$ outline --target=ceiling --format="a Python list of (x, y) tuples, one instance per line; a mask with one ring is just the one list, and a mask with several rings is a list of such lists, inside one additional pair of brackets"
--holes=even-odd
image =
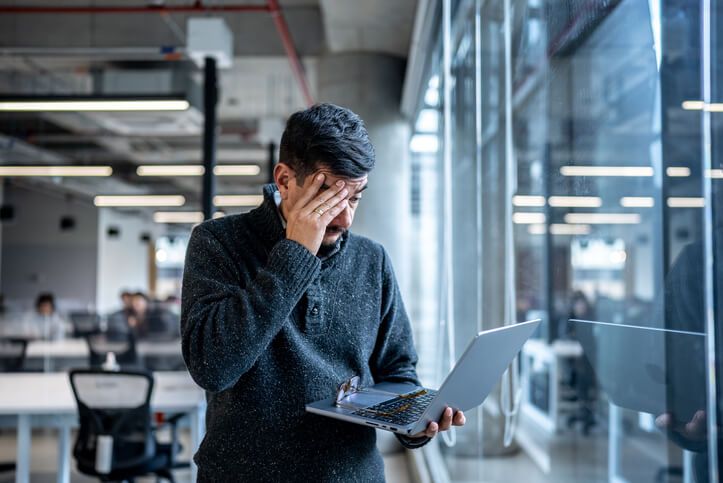
[[(189, 17), (203, 15), (183, 13), (60, 14), (56, 13), (13, 14), (1, 13), (0, 18), (0, 95), (118, 93), (118, 88), (137, 93), (158, 93), (177, 87), (180, 78), (186, 91), (200, 97), (203, 73), (183, 53), (186, 43), (186, 22)], [(134, 173), (139, 164), (200, 164), (203, 120), (200, 106), (182, 114), (158, 113), (82, 113), (0, 114), (0, 164), (110, 164), (115, 169), (112, 178), (79, 178), (10, 180), (74, 193), (90, 199), (96, 194), (181, 193), (189, 200), (183, 210), (200, 209), (200, 177), (142, 178)], [(217, 192), (224, 194), (258, 193), (259, 186), (269, 178), (269, 142), (278, 142), (287, 115), (306, 106), (269, 12), (214, 12), (209, 15), (223, 18), (233, 35), (233, 67), (219, 72), (220, 97), (218, 107), (219, 134), (217, 162), (231, 164), (254, 162), (262, 167), (259, 176), (217, 178)], [(417, 0), (398, 0), (394, 2), (341, 0), (280, 0), (280, 5), (314, 97), (316, 93), (316, 67), (319, 56), (345, 52), (377, 52), (406, 58)], [(0, 7), (31, 7), (190, 6), (194, 0), (141, 1), (95, 0), (0, 0)], [(206, 6), (262, 5), (266, 2), (243, 0), (208, 0)], [(161, 54), (160, 47), (171, 47), (183, 54), (172, 58)]]

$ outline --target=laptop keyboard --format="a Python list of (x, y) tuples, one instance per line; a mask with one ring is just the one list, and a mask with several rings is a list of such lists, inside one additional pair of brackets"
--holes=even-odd
[(418, 420), (436, 395), (436, 391), (427, 390), (426, 393), (415, 397), (405, 397), (401, 396), (370, 407), (355, 411), (353, 414), (371, 419), (377, 420), (397, 425), (402, 426), (412, 423)]

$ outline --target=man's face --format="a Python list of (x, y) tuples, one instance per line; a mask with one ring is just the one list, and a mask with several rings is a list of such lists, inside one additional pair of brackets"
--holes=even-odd
[(132, 299), (132, 307), (134, 311), (138, 314), (144, 314), (147, 308), (147, 302), (145, 298), (136, 294)]
[(284, 201), (291, 210), (296, 204), (304, 191), (310, 184), (316, 174), (321, 173), (325, 175), (325, 179), (319, 193), (328, 189), (340, 180), (345, 183), (345, 187), (348, 191), (347, 200), (348, 200), (347, 207), (336, 217), (331, 222), (327, 227), (322, 243), (323, 246), (329, 246), (335, 244), (340, 237), (351, 227), (355, 213), (362, 196), (362, 192), (367, 186), (368, 178), (366, 175), (360, 178), (352, 179), (341, 177), (334, 174), (326, 168), (322, 168), (304, 178), (304, 186), (299, 186), (295, 179), (288, 184), (288, 196)]

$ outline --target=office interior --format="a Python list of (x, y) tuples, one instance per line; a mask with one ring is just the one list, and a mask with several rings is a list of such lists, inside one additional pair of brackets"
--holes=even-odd
[[(96, 481), (81, 472), (73, 452), (80, 418), (69, 380), (70, 369), (133, 362), (148, 370), (155, 385), (147, 406), (160, 441), (179, 441), (178, 466), (170, 469), (177, 481), (196, 481), (190, 458), (204, 433), (205, 394), (190, 380), (181, 356), (178, 328), (184, 255), (192, 228), (206, 218), (246, 213), (260, 203), (261, 186), (270, 182), (286, 117), (314, 103), (330, 102), (350, 108), (365, 120), (378, 160), (351, 230), (381, 242), (390, 255), (413, 327), (422, 383), (438, 388), (473, 336), (482, 331), (537, 318), (543, 322), (481, 407), (467, 413), (467, 424), (440, 435), (420, 450), (403, 450), (387, 432), (377, 431), (388, 482), (697, 483), (719, 481), (723, 384), (723, 293), (720, 282), (723, 158), (723, 54), (719, 37), (723, 6), (718, 0), (282, 0), (50, 1), (0, 1), (0, 444), (0, 482)], [(103, 338), (113, 324), (141, 317), (156, 329), (135, 333), (133, 341)]]

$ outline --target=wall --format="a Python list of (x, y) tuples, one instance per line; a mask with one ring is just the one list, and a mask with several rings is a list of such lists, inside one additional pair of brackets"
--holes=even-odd
[[(14, 205), (14, 219), (2, 225), (2, 246), (1, 289), (10, 308), (25, 310), (31, 308), (38, 293), (45, 291), (54, 293), (60, 310), (92, 307), (96, 299), (96, 273), (98, 217), (96, 208), (90, 204), (77, 199), (70, 199), (37, 187), (25, 187), (9, 184), (4, 189), (4, 203)], [(60, 218), (72, 214), (76, 223), (74, 230), (60, 231)]]
[[(149, 284), (149, 250), (148, 243), (141, 240), (141, 236), (145, 233), (149, 234), (155, 239), (153, 223), (136, 214), (123, 213), (115, 209), (102, 207), (99, 211), (99, 221), (97, 235), (99, 248), (97, 255), (97, 305), (99, 312), (103, 313), (118, 309), (120, 305), (120, 291), (125, 290), (148, 292)], [(107, 232), (109, 227), (116, 227), (119, 231), (119, 237), (110, 237)]]

